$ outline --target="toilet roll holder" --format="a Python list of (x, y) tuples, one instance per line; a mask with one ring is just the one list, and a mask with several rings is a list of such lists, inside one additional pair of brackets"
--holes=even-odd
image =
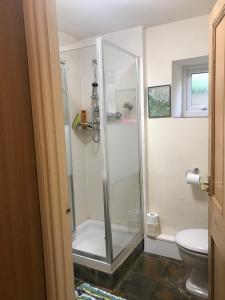
[(186, 175), (187, 177), (188, 173), (196, 174), (200, 174), (200, 172), (199, 168), (196, 167), (191, 170), (187, 170), (185, 173), (185, 177)]
[[(206, 178), (200, 177), (200, 186), (201, 190), (205, 192), (209, 192), (209, 180), (208, 175)], [(200, 172), (199, 168), (195, 167), (195, 168), (192, 169), (194, 170), (190, 170), (186, 171), (185, 175), (187, 176), (188, 173), (196, 174), (200, 174)]]

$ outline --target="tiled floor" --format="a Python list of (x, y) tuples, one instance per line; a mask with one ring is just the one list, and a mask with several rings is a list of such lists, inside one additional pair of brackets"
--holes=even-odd
[[(143, 253), (140, 256), (129, 271), (111, 293), (119, 295), (129, 300), (188, 300), (192, 299), (185, 289), (185, 280), (189, 272), (184, 266), (183, 262), (162, 257)], [(76, 281), (77, 284), (80, 281)]]

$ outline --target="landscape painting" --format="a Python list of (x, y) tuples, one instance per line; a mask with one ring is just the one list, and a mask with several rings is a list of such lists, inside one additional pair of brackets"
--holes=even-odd
[(148, 110), (149, 118), (157, 118), (170, 117), (171, 115), (171, 86), (169, 85), (162, 85), (164, 86), (159, 86), (149, 87), (148, 90)]

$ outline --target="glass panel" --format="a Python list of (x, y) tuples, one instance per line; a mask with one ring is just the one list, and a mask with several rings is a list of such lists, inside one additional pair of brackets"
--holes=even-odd
[[(73, 251), (82, 255), (93, 258), (98, 258), (101, 260), (106, 260), (105, 228), (104, 211), (102, 173), (102, 155), (100, 143), (94, 143), (92, 137), (92, 128), (91, 130), (92, 115), (91, 111), (92, 107), (92, 84), (96, 79), (94, 75), (93, 59), (96, 59), (96, 47), (92, 46), (61, 53), (61, 57), (66, 64), (67, 81), (68, 91), (68, 108), (70, 120), (70, 137), (72, 148), (72, 162), (73, 184), (76, 218), (76, 230), (75, 239), (73, 243)], [(72, 130), (72, 125), (75, 117), (81, 115), (81, 109), (86, 111), (88, 126), (80, 126), (78, 120), (78, 125)]]
[(70, 136), (70, 128), (69, 123), (70, 125), (69, 118), (68, 106), (67, 89), (67, 85), (65, 69), (65, 65), (66, 64), (62, 63), (60, 64), (61, 70), (61, 89), (63, 97), (64, 117), (64, 125), (65, 135), (66, 151), (67, 165), (68, 183), (69, 199), (69, 203), (71, 210), (71, 215), (70, 213), (71, 219), (71, 229), (73, 233), (75, 230), (75, 216), (74, 205), (73, 184), (72, 161), (71, 145)]
[(140, 206), (140, 181), (139, 150), (138, 105), (138, 86), (136, 57), (105, 41), (103, 43), (103, 59), (105, 84), (104, 88), (105, 92), (106, 145), (108, 176), (109, 203), (111, 224), (113, 253), (113, 258), (117, 257), (120, 253), (141, 229)]
[(191, 98), (191, 106), (194, 107), (200, 107), (203, 109), (207, 109), (208, 107), (208, 73), (199, 73), (197, 74), (192, 74), (192, 80), (191, 78), (192, 83)]

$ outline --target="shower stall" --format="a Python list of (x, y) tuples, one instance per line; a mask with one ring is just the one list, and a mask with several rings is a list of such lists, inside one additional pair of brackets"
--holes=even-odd
[[(94, 268), (111, 274), (143, 239), (142, 200), (142, 190), (140, 109), (140, 61), (139, 57), (104, 38), (98, 38), (92, 42), (84, 44), (80, 43), (72, 45), (60, 53), (62, 82), (62, 88), (64, 103), (66, 149), (67, 153), (67, 166), (71, 213), (71, 229), (73, 237), (72, 245), (74, 262)], [(81, 117), (85, 113), (85, 119)]]

